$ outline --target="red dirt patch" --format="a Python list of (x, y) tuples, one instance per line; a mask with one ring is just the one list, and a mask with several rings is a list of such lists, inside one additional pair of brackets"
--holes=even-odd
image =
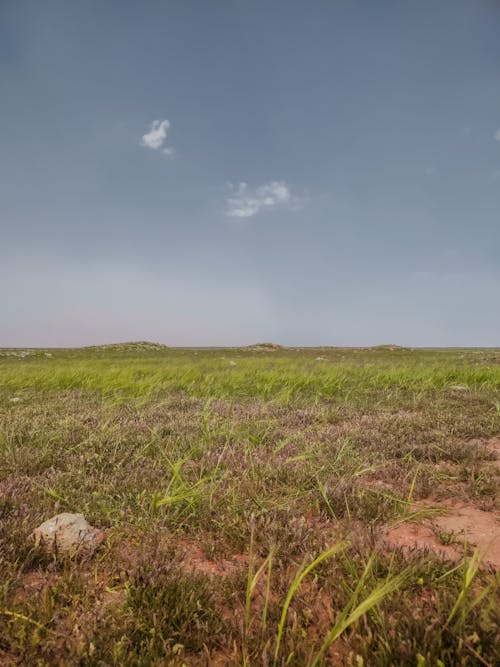
[[(498, 514), (481, 510), (470, 504), (450, 499), (443, 501), (440, 505), (448, 511), (445, 515), (433, 518), (432, 522), (440, 531), (453, 533), (458, 540), (478, 547), (485, 562), (493, 566), (496, 570), (500, 570), (500, 524)], [(421, 504), (425, 506), (433, 505), (432, 501), (425, 501)]]
[(114, 545), (112, 550), (114, 563), (127, 572), (131, 572), (136, 571), (138, 564), (143, 560), (145, 548), (138, 538), (126, 538)]
[(186, 570), (198, 572), (212, 576), (227, 576), (233, 573), (243, 564), (248, 564), (248, 556), (244, 554), (237, 554), (228, 559), (223, 559), (217, 562), (207, 558), (202, 550), (197, 544), (183, 540), (179, 540), (178, 545), (183, 553), (183, 564)]
[(442, 544), (436, 534), (443, 533), (450, 534), (454, 541), (478, 548), (485, 564), (492, 566), (496, 570), (500, 570), (500, 525), (498, 515), (492, 512), (483, 511), (468, 503), (451, 499), (444, 500), (438, 502), (432, 499), (426, 499), (411, 508), (416, 511), (432, 507), (444, 510), (445, 514), (426, 520), (422, 524), (403, 522), (387, 530), (382, 539), (388, 547), (401, 547), (407, 551), (413, 549), (428, 549), (439, 555), (454, 559), (459, 558), (464, 551), (459, 544)]
[(13, 602), (17, 604), (21, 603), (27, 599), (39, 593), (56, 582), (58, 578), (57, 574), (53, 572), (48, 572), (40, 570), (34, 570), (21, 575), (18, 579), (16, 589), (13, 596)]
[(452, 545), (443, 545), (438, 539), (432, 528), (419, 524), (414, 523), (402, 522), (391, 528), (387, 529), (382, 538), (385, 545), (391, 548), (400, 548), (407, 553), (416, 550), (428, 550), (446, 558), (455, 560), (460, 557), (460, 552)]

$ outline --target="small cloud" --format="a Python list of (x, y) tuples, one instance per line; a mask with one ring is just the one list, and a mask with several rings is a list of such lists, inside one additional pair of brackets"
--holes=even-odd
[(174, 156), (174, 149), (168, 146), (164, 146), (167, 138), (167, 132), (172, 124), (167, 119), (163, 120), (153, 120), (150, 131), (142, 136), (141, 145), (155, 150), (162, 149), (163, 153), (170, 156)]
[(291, 199), (291, 194), (288, 186), (285, 181), (273, 181), (258, 187), (254, 190), (249, 190), (247, 183), (241, 181), (238, 186), (231, 186), (233, 192), (231, 197), (227, 198), (226, 202), (227, 208), (227, 213), (228, 217), (246, 218), (255, 216), (263, 209), (271, 210), (277, 207), (289, 204)]
[(496, 141), (500, 142), (500, 128), (495, 131), (493, 136)]

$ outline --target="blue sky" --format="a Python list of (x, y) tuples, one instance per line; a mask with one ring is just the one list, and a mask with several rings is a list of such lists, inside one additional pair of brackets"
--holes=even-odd
[(145, 339), (176, 345), (236, 345), (268, 340), (288, 345), (500, 345), (500, 4), (491, 0), (376, 0), (229, 0), (199, 1), (1, 0), (0, 13), (0, 346), (66, 346)]

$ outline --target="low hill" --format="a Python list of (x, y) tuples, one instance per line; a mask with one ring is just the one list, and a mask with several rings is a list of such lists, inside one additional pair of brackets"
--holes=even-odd
[(86, 351), (121, 352), (143, 352), (169, 350), (169, 347), (163, 344), (146, 341), (133, 341), (135, 342), (115, 343), (93, 346), (88, 346), (81, 348)]
[(253, 345), (249, 346), (248, 350), (261, 351), (272, 352), (282, 350), (285, 348), (280, 345), (269, 342), (264, 342)]

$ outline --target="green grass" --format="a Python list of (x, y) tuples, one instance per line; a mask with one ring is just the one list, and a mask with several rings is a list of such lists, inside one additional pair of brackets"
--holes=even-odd
[[(108, 399), (146, 399), (172, 393), (182, 393), (201, 398), (245, 399), (254, 398), (287, 404), (297, 399), (309, 403), (341, 396), (357, 399), (383, 391), (392, 393), (440, 391), (461, 385), (473, 391), (485, 390), (500, 391), (500, 367), (498, 363), (478, 363), (483, 357), (458, 352), (437, 354), (421, 352), (393, 353), (381, 351), (352, 350), (350, 354), (324, 353), (325, 361), (317, 361), (312, 352), (246, 352), (242, 350), (200, 351), (196, 358), (187, 351), (168, 351), (155, 354), (146, 353), (144, 358), (138, 358), (132, 353), (119, 354), (89, 353), (86, 358), (80, 353), (54, 352), (51, 358), (38, 355), (31, 358), (5, 357), (2, 384), (5, 390), (16, 392), (28, 388), (40, 391), (81, 390), (96, 393)], [(390, 354), (397, 356), (388, 363)], [(237, 365), (229, 366), (230, 360)]]
[[(481, 566), (471, 549), (463, 562), (447, 562), (433, 552), (383, 549), (380, 538), (387, 526), (433, 516), (412, 507), (420, 498), (457, 499), (493, 513), (498, 510), (498, 469), (487, 439), (500, 436), (500, 350), (339, 349), (177, 349), (130, 344), (77, 350), (0, 350), (0, 664), (47, 665), (272, 665), (470, 665), (498, 663), (498, 575), (489, 567)], [(33, 527), (60, 511), (82, 512), (92, 524), (107, 530), (105, 543), (91, 559), (56, 559), (31, 549), (26, 539)], [(436, 538), (447, 545), (456, 543), (443, 531)]]

